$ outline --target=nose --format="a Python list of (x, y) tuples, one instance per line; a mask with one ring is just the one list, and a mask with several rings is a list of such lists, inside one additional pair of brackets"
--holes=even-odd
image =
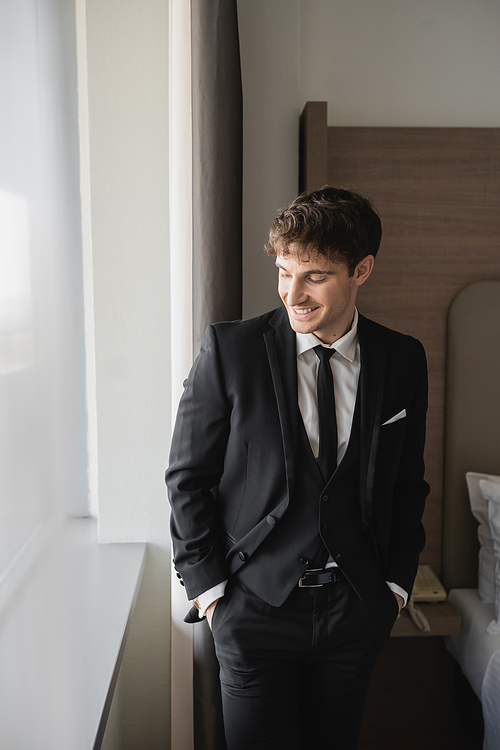
[(292, 278), (289, 283), (288, 287), (287, 300), (288, 305), (291, 307), (297, 306), (303, 304), (308, 300), (308, 296), (304, 288), (303, 281), (299, 278)]

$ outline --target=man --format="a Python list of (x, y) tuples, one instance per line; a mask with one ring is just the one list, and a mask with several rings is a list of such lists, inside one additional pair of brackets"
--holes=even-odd
[(371, 274), (381, 238), (381, 222), (368, 200), (348, 190), (326, 187), (299, 197), (273, 221), (267, 252), (276, 257), (282, 308), (253, 319), (212, 325), (206, 331), (201, 351), (185, 384), (172, 443), (171, 462), (166, 477), (170, 492), (175, 565), (195, 606), (186, 620), (205, 615), (212, 629), (220, 670), (225, 731), (229, 750), (262, 749), (311, 750), (318, 747), (348, 750), (356, 747), (364, 699), (374, 662), (411, 591), (425, 537), (421, 521), (428, 486), (423, 477), (427, 376), (425, 355), (420, 342), (365, 319), (355, 308), (357, 292)]

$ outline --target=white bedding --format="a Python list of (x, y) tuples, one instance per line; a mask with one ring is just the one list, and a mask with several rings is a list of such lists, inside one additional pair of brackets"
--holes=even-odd
[(483, 750), (499, 750), (500, 746), (500, 633), (488, 634), (486, 629), (494, 617), (494, 605), (485, 605), (480, 600), (477, 589), (451, 589), (448, 600), (462, 614), (462, 632), (460, 636), (450, 636), (445, 639), (446, 645), (451, 654), (456, 658), (463, 672), (481, 701), (485, 728), (485, 738)]

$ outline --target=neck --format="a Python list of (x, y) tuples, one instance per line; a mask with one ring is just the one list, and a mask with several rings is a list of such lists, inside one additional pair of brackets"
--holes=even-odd
[(344, 327), (340, 327), (338, 330), (341, 332), (333, 334), (324, 333), (320, 336), (315, 332), (315, 336), (320, 342), (329, 346), (331, 345), (340, 339), (350, 331), (352, 327), (354, 319), (354, 310), (350, 316), (349, 323)]

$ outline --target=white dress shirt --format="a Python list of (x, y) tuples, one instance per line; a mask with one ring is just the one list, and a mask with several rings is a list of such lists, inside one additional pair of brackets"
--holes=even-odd
[[(319, 454), (319, 424), (317, 400), (317, 380), (319, 360), (314, 350), (315, 346), (321, 345), (337, 352), (330, 358), (335, 394), (335, 408), (337, 424), (337, 464), (341, 461), (346, 451), (350, 436), (356, 400), (360, 369), (360, 351), (357, 332), (358, 312), (356, 308), (350, 330), (331, 345), (324, 344), (313, 334), (296, 333), (298, 389), (298, 404), (314, 457), (317, 459)], [(224, 594), (227, 580), (204, 592), (197, 597), (199, 608), (199, 616), (202, 617), (210, 604)], [(406, 605), (408, 593), (393, 582), (386, 582), (392, 591), (402, 596)], [(325, 567), (337, 566), (331, 556)]]
[(319, 423), (317, 401), (317, 381), (319, 360), (313, 348), (319, 345), (337, 352), (330, 357), (335, 396), (335, 408), (337, 424), (337, 465), (341, 461), (346, 451), (350, 436), (356, 399), (360, 368), (360, 356), (357, 332), (358, 313), (356, 309), (351, 328), (346, 334), (331, 345), (324, 344), (313, 334), (304, 334), (296, 333), (298, 389), (298, 403), (308, 438), (315, 458), (319, 456)]

